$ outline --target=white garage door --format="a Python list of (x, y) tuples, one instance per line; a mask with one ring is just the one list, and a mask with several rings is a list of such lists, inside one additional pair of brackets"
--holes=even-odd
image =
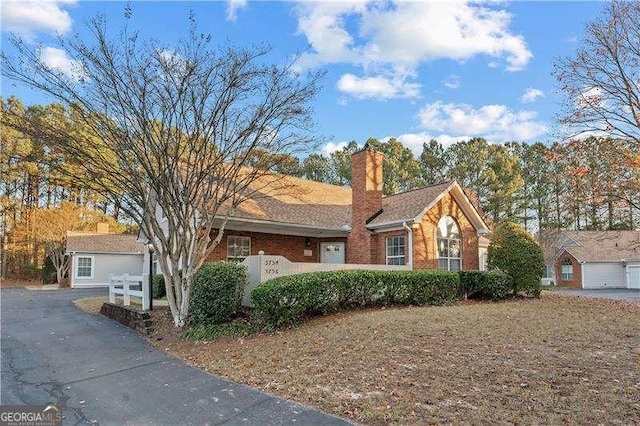
[(584, 264), (583, 275), (584, 289), (596, 288), (625, 288), (625, 273), (626, 271), (621, 262), (619, 263), (603, 263), (590, 263)]
[(628, 287), (631, 288), (640, 289), (640, 266), (630, 266), (628, 267), (629, 271), (629, 278)]

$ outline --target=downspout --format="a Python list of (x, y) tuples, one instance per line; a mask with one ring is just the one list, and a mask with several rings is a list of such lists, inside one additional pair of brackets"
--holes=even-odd
[(409, 259), (408, 266), (409, 264), (411, 270), (413, 270), (413, 232), (412, 227), (408, 226), (406, 222), (401, 223), (406, 230), (407, 230), (408, 234), (408, 247), (409, 245), (408, 252)]

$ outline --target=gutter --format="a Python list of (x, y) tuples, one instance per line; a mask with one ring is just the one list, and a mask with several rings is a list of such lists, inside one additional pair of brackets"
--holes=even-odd
[(408, 226), (406, 222), (402, 222), (402, 224), (403, 228), (407, 230), (408, 234), (408, 251), (409, 261), (408, 265), (409, 265), (411, 270), (413, 270), (413, 232), (412, 227)]

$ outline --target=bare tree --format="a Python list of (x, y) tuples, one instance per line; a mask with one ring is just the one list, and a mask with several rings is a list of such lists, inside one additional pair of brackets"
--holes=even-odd
[(562, 90), (566, 94), (559, 122), (567, 136), (572, 137), (592, 133), (620, 139), (622, 143), (624, 161), (628, 174), (625, 185), (620, 186), (616, 191), (601, 195), (620, 199), (640, 210), (640, 6), (640, 2), (635, 1), (613, 0), (605, 6), (601, 16), (587, 25), (581, 46), (574, 57), (564, 57), (557, 60), (554, 66), (554, 74)]
[(269, 46), (246, 48), (231, 47), (212, 48), (210, 37), (198, 32), (194, 19), (190, 15), (191, 29), (188, 36), (173, 47), (164, 46), (153, 40), (142, 41), (125, 26), (115, 40), (109, 39), (104, 17), (96, 17), (89, 25), (92, 37), (83, 39), (78, 36), (61, 39), (61, 47), (77, 67), (70, 73), (51, 68), (42, 61), (39, 51), (13, 35), (10, 40), (17, 52), (15, 57), (2, 56), (2, 74), (48, 94), (70, 107), (75, 122), (84, 123), (82, 128), (49, 128), (49, 137), (67, 152), (76, 156), (84, 166), (83, 170), (106, 197), (117, 198), (122, 210), (135, 221), (153, 245), (167, 288), (169, 304), (176, 326), (184, 326), (189, 310), (191, 285), (195, 273), (222, 238), (227, 219), (238, 205), (268, 185), (277, 186), (277, 179), (263, 179), (271, 165), (262, 164), (260, 169), (243, 167), (255, 151), (274, 153), (290, 153), (309, 148), (312, 143), (310, 101), (317, 93), (322, 72), (301, 76), (292, 71), (295, 59), (279, 66), (267, 64)]
[(554, 65), (554, 74), (562, 90), (566, 96), (559, 122), (575, 135), (587, 132), (604, 133), (609, 136), (631, 139), (640, 144), (640, 2), (615, 0), (606, 4), (600, 17), (587, 25), (581, 46), (575, 56), (559, 58)]

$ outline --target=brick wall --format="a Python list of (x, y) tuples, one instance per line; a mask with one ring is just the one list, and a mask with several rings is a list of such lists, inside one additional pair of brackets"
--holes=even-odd
[[(580, 263), (570, 254), (565, 251), (557, 259), (554, 265), (556, 276), (556, 285), (565, 287), (578, 288), (582, 288), (582, 271)], [(567, 259), (570, 260), (572, 264), (573, 268), (573, 273), (572, 280), (568, 281), (564, 281), (562, 278), (562, 262)]]
[[(293, 262), (320, 262), (320, 244), (323, 242), (341, 242), (346, 243), (347, 238), (321, 238), (309, 237), (310, 246), (305, 245), (307, 237), (301, 236), (292, 236), (275, 234), (226, 230), (222, 240), (207, 259), (207, 261), (214, 261), (227, 260), (227, 236), (246, 236), (251, 238), (251, 255), (256, 255), (261, 251), (268, 255), (281, 255)], [(305, 250), (311, 251), (311, 256), (305, 256)], [(216, 235), (217, 231), (212, 231), (212, 238)]]
[(348, 239), (347, 263), (365, 264), (372, 263), (372, 234), (366, 227), (366, 221), (382, 208), (382, 176), (383, 154), (372, 150), (365, 149), (352, 154), (352, 230)]
[(372, 239), (371, 254), (371, 263), (378, 264), (386, 264), (386, 238), (394, 236), (405, 236), (405, 264), (408, 264), (409, 260), (408, 239), (408, 232), (405, 230), (397, 230), (375, 234)]
[(437, 269), (437, 251), (436, 247), (437, 235), (437, 224), (442, 217), (448, 215), (455, 219), (461, 232), (462, 270), (475, 270), (479, 269), (478, 249), (478, 240), (477, 231), (466, 216), (451, 194), (446, 194), (438, 203), (427, 212), (424, 217), (418, 228), (413, 230), (414, 246), (414, 269)]
[(104, 303), (101, 308), (100, 313), (106, 317), (126, 326), (143, 334), (150, 334), (152, 330), (152, 326), (149, 312), (140, 311), (130, 307), (109, 303)]

